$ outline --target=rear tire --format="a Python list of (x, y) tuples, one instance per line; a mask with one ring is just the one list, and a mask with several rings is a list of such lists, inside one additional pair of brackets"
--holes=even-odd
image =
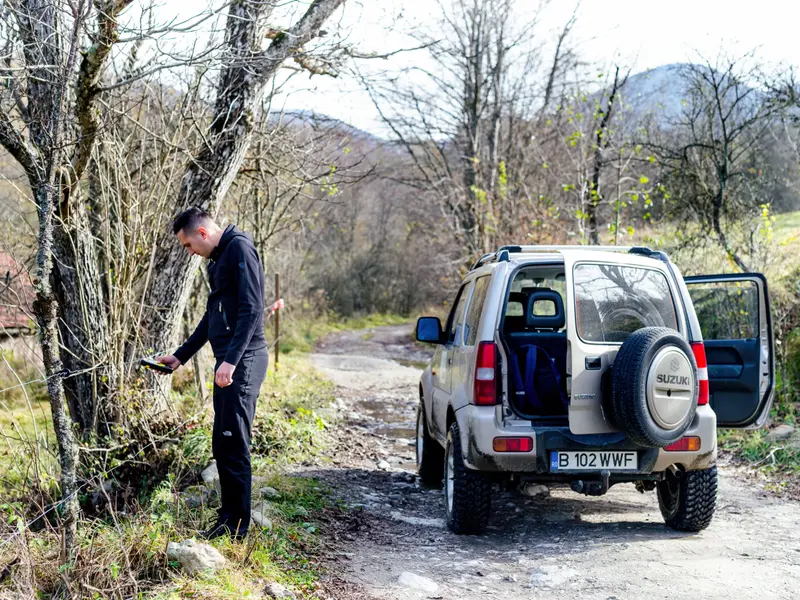
[(484, 474), (467, 468), (464, 464), (458, 423), (454, 421), (448, 432), (444, 463), (445, 485), (445, 492), (444, 496), (447, 527), (456, 534), (480, 534), (484, 532), (488, 524), (491, 506), (492, 483)]
[(444, 467), (444, 450), (438, 442), (430, 435), (424, 410), (424, 404), (421, 399), (417, 413), (416, 438), (416, 457), (418, 474), (421, 482), (425, 486), (438, 489), (442, 487)]
[(683, 472), (679, 478), (669, 474), (657, 486), (657, 494), (660, 508), (667, 526), (678, 531), (691, 532), (698, 532), (707, 528), (711, 523), (715, 510), (718, 481), (717, 469), (715, 465), (709, 469)]

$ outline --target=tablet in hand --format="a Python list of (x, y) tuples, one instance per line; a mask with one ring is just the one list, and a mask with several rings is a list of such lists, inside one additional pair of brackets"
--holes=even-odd
[(164, 364), (148, 358), (142, 358), (140, 361), (140, 365), (154, 370), (163, 373), (170, 374), (174, 372), (172, 368)]

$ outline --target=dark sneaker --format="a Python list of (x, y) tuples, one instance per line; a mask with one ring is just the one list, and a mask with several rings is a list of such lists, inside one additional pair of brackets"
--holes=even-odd
[(225, 523), (216, 522), (213, 526), (199, 534), (199, 537), (206, 540), (212, 540), (221, 537), (227, 536), (236, 541), (241, 541), (246, 536), (247, 531), (240, 532), (233, 529)]

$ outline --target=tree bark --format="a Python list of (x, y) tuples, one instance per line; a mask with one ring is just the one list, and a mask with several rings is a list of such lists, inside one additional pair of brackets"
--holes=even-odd
[(57, 375), (62, 371), (57, 326), (58, 305), (51, 283), (53, 260), (53, 220), (55, 192), (56, 186), (51, 180), (35, 186), (34, 193), (39, 215), (39, 228), (36, 277), (36, 300), (34, 306), (48, 389), (54, 431), (58, 447), (61, 471), (61, 515), (67, 556), (61, 558), (66, 562), (70, 560), (73, 550), (77, 524), (78, 509), (76, 468), (78, 455), (77, 448), (67, 413), (62, 379)]
[(103, 278), (102, 266), (84, 203), (71, 201), (68, 186), (62, 185), (60, 224), (55, 228), (53, 248), (56, 264), (53, 273), (55, 295), (60, 307), (59, 331), (64, 352), (62, 359), (65, 367), (74, 372), (90, 368), (94, 370), (64, 380), (64, 389), (73, 419), (79, 426), (83, 437), (87, 439), (95, 434), (102, 436), (111, 435), (111, 424), (117, 421), (119, 416), (118, 403), (111, 401), (117, 380), (115, 367), (108, 363), (111, 346), (107, 304), (102, 284)]

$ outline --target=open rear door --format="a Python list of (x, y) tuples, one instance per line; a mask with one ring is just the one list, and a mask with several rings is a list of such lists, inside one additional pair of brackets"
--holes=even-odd
[(703, 337), (708, 367), (711, 405), (717, 416), (718, 426), (729, 428), (753, 428), (762, 426), (767, 421), (775, 391), (775, 373), (773, 335), (766, 277), (757, 273), (684, 277), (698, 318)]

